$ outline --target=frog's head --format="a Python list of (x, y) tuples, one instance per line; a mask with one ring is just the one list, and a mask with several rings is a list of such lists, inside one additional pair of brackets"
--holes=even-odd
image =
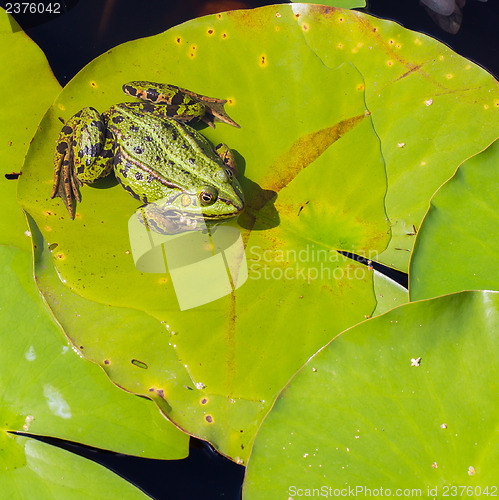
[(226, 219), (234, 217), (240, 214), (244, 209), (245, 204), (243, 191), (237, 179), (233, 175), (231, 169), (225, 167), (221, 172), (219, 182), (212, 184), (201, 186), (196, 196), (197, 202), (192, 201), (194, 206), (198, 206), (207, 221), (213, 221)]
[(232, 177), (225, 181), (202, 185), (198, 188), (197, 192), (173, 189), (168, 196), (147, 204), (140, 208), (139, 219), (153, 231), (162, 234), (177, 234), (187, 231), (204, 230), (207, 225), (214, 225), (239, 215), (244, 209), (244, 197), (242, 189), (237, 179)]

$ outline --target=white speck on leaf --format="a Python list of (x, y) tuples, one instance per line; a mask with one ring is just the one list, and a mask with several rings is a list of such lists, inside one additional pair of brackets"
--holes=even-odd
[(422, 358), (420, 357), (416, 358), (411, 358), (411, 366), (418, 367), (420, 366), (420, 363)]

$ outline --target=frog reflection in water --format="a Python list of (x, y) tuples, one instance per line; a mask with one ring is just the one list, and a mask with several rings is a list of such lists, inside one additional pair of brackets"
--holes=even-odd
[[(113, 170), (118, 181), (132, 196), (148, 205), (148, 224), (158, 232), (167, 234), (196, 229), (201, 219), (211, 224), (237, 216), (244, 208), (244, 196), (236, 175), (236, 166), (232, 151), (222, 143), (214, 151), (208, 141), (197, 131), (184, 123), (198, 118), (213, 127), (214, 121), (220, 121), (238, 127), (226, 114), (223, 107), (226, 101), (200, 95), (174, 86), (147, 82), (131, 82), (123, 86), (124, 93), (144, 100), (140, 102), (116, 104), (101, 115), (93, 108), (84, 108), (76, 114), (63, 126), (57, 141), (54, 158), (55, 171), (52, 198), (61, 197), (73, 220), (75, 214), (74, 200), (81, 202), (78, 187), (85, 183), (91, 183), (110, 174)], [(156, 205), (152, 202), (162, 200)]]

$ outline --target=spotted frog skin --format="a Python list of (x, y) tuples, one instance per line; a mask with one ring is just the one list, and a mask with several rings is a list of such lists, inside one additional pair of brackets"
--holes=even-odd
[(232, 151), (221, 143), (214, 150), (204, 136), (185, 123), (198, 118), (211, 126), (217, 121), (239, 126), (225, 114), (223, 107), (226, 101), (200, 95), (175, 86), (146, 82), (131, 82), (122, 86), (125, 93), (140, 98), (142, 102), (116, 104), (101, 115), (94, 108), (84, 108), (74, 115), (63, 127), (57, 140), (54, 158), (55, 171), (52, 198), (61, 197), (72, 219), (75, 215), (74, 200), (81, 201), (78, 188), (84, 183), (90, 184), (114, 171), (116, 178), (125, 190), (135, 198), (150, 206), (148, 212), (148, 221), (155, 231), (167, 234), (204, 227), (199, 222), (215, 223), (237, 216), (244, 208), (244, 196), (236, 175), (236, 166)]

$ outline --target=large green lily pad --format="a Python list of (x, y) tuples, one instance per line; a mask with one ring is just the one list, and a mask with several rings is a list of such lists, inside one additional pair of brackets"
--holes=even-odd
[(495, 141), (491, 146), (481, 153), (471, 158), (461, 165), (454, 176), (435, 194), (417, 237), (410, 269), (410, 289), (411, 301), (463, 290), (478, 289), (499, 290), (499, 272), (495, 264), (498, 260), (499, 232), (499, 141)]
[[(248, 466), (243, 498), (260, 500), (291, 497), (324, 496), (405, 496), (439, 498), (450, 496), (455, 486), (462, 496), (475, 497), (495, 493), (499, 463), (498, 422), (499, 292), (464, 292), (429, 300), (406, 304), (344, 332), (310, 359), (282, 392), (259, 430)], [(313, 488), (320, 492), (312, 495)]]
[[(377, 116), (412, 122), (415, 113), (430, 108), (423, 102), (419, 108), (394, 105), (394, 101), (408, 103), (422, 82), (434, 92), (446, 78), (436, 64), (429, 83), (425, 72), (414, 70), (402, 79), (398, 59), (385, 64), (386, 52), (401, 51), (406, 69), (412, 60), (451, 54), (452, 68), (468, 64), (436, 42), (422, 36), (423, 43), (401, 44), (409, 35), (401, 27), (362, 14), (318, 6), (294, 4), (220, 14), (191, 21), (159, 35), (119, 46), (86, 67), (66, 88), (45, 117), (29, 151), (19, 189), (19, 200), (35, 221), (68, 290), (52, 295), (56, 274), (48, 263), (38, 266), (41, 281), (47, 300), (71, 339), (87, 357), (101, 364), (121, 387), (154, 398), (164, 412), (186, 431), (209, 440), (221, 451), (239, 461), (245, 461), (262, 414), (267, 411), (278, 391), (310, 355), (341, 331), (373, 314), (376, 306), (371, 273), (364, 267), (336, 253), (337, 249), (377, 258), (389, 243), (390, 231), (384, 208), (386, 178), (375, 118), (369, 103), (374, 91), (388, 98), (373, 101)], [(250, 278), (242, 287), (221, 300), (180, 312), (169, 275), (140, 273), (134, 266), (127, 229), (128, 220), (138, 204), (119, 187), (103, 182), (98, 188), (84, 186), (75, 221), (70, 221), (61, 202), (49, 200), (52, 178), (52, 153), (61, 118), (67, 119), (84, 105), (103, 110), (124, 99), (119, 89), (124, 82), (135, 79), (171, 82), (207, 95), (228, 99), (227, 112), (242, 126), (239, 130), (219, 123), (216, 129), (202, 131), (214, 143), (225, 142), (238, 152), (248, 210), (237, 220), (245, 245)], [(490, 76), (472, 64), (466, 72), (483, 84), (473, 99), (490, 102)], [(443, 97), (442, 110), (468, 113), (466, 99), (448, 101)], [(473, 132), (468, 154), (490, 132)], [(412, 155), (396, 159), (401, 169), (414, 168)], [(106, 309), (105, 319), (95, 313), (94, 306)], [(119, 317), (126, 310), (125, 334)], [(428, 129), (415, 128), (414, 140)], [(84, 330), (75, 324), (92, 319)], [(422, 187), (427, 180), (424, 176), (417, 181)], [(429, 197), (436, 187), (427, 188)]]

